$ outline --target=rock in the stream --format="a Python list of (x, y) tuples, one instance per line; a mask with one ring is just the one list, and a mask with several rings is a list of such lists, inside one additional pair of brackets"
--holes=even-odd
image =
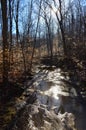
[(75, 125), (74, 122), (74, 117), (72, 114), (65, 112), (67, 113), (61, 114), (56, 115), (53, 110), (49, 111), (45, 108), (47, 107), (43, 107), (39, 105), (41, 104), (35, 103), (32, 105), (27, 105), (20, 116), (18, 116), (12, 128), (8, 130), (76, 130), (74, 126)]

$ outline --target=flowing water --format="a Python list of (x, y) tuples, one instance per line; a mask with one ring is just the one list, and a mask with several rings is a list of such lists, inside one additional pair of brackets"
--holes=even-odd
[[(81, 101), (80, 103), (77, 97), (77, 93), (74, 87), (69, 84), (67, 84), (67, 82), (69, 79), (68, 73), (66, 71), (64, 74), (60, 68), (56, 69), (55, 67), (55, 69), (51, 71), (47, 69), (45, 69), (39, 73), (35, 75), (37, 76), (34, 77), (33, 89), (34, 88), (37, 94), (37, 98), (42, 106), (46, 107), (49, 110), (54, 110), (56, 114), (57, 113), (59, 112), (57, 111), (65, 112), (69, 112), (73, 113), (75, 117), (75, 121), (77, 130), (86, 130), (86, 111), (85, 109), (86, 107), (81, 104)], [(66, 82), (63, 81), (66, 80)]]

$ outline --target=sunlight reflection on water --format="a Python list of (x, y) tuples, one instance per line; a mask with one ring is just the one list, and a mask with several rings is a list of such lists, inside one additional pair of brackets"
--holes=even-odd
[(47, 110), (52, 110), (53, 108), (54, 112), (56, 110), (58, 114), (58, 110), (61, 105), (64, 106), (64, 110), (68, 112), (71, 112), (75, 114), (77, 120), (76, 122), (78, 129), (78, 130), (82, 130), (83, 127), (83, 130), (85, 130), (85, 123), (86, 125), (85, 121), (86, 117), (85, 110), (83, 108), (82, 104), (78, 103), (76, 99), (77, 95), (77, 93), (74, 87), (73, 86), (69, 86), (64, 81), (68, 81), (69, 80), (69, 76), (67, 72), (62, 72), (61, 69), (56, 69), (52, 71), (47, 70), (43, 70), (43, 73), (40, 73), (36, 79), (34, 83), (34, 87), (37, 92), (37, 97), (40, 104), (45, 106), (45, 107), (49, 109)]
[(47, 75), (45, 74), (47, 76), (43, 76), (43, 73), (41, 74), (39, 78), (38, 78), (34, 84), (36, 89), (38, 93), (37, 92), (37, 97), (41, 105), (42, 104), (43, 104), (47, 106), (51, 109), (54, 108), (58, 108), (61, 104), (61, 100), (62, 100), (60, 96), (59, 95), (69, 96), (69, 93), (67, 92), (63, 92), (62, 89), (63, 88), (65, 87), (61, 86), (62, 81), (60, 80), (65, 78), (63, 77), (65, 76), (61, 75), (61, 69), (56, 69), (53, 71), (48, 71)]
[(34, 88), (37, 92), (37, 98), (40, 103), (41, 104), (46, 105), (44, 106), (51, 108), (49, 109), (55, 108), (59, 108), (62, 103), (62, 96), (67, 96), (65, 97), (72, 96), (70, 97), (75, 96), (77, 96), (75, 89), (72, 88), (72, 90), (71, 88), (69, 93), (69, 89), (62, 80), (66, 79), (67, 81), (69, 78), (68, 74), (63, 75), (63, 73), (60, 68), (57, 69), (52, 70), (54, 71), (44, 70), (34, 77), (36, 78), (36, 79), (34, 83), (33, 84)]

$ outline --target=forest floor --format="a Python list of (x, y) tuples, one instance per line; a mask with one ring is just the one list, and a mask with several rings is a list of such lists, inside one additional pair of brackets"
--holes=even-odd
[[(65, 130), (69, 130), (69, 129), (73, 130), (77, 129), (78, 130), (86, 130), (86, 122), (85, 124), (86, 118), (86, 111), (85, 113), (86, 105), (86, 84), (84, 71), (84, 67), (73, 59), (64, 58), (62, 57), (58, 58), (58, 56), (54, 56), (51, 61), (51, 57), (45, 57), (41, 59), (40, 64), (41, 65), (36, 65), (34, 66), (35, 74), (32, 79), (28, 81), (23, 84), (22, 83), (12, 84), (10, 82), (9, 89), (6, 88), (6, 90), (2, 96), (2, 98), (0, 102), (0, 129), (3, 130), (5, 129), (10, 130), (18, 130), (22, 128), (22, 130), (24, 130), (27, 128), (32, 130), (35, 129), (42, 130), (40, 129), (47, 130), (53, 130), (57, 126), (56, 130), (58, 129)], [(40, 118), (42, 118), (41, 122), (40, 123)], [(51, 126), (54, 123), (55, 126)], [(2, 89), (0, 92), (2, 93)], [(60, 123), (55, 123), (58, 122)]]

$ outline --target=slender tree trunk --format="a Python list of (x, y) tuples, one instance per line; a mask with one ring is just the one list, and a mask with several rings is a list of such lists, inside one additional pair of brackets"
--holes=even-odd
[(63, 1), (59, 0), (59, 8), (60, 20), (56, 11), (56, 15), (57, 19), (58, 20), (61, 32), (63, 44), (64, 55), (66, 56), (67, 54), (67, 50), (66, 46), (65, 37), (64, 29), (63, 20), (62, 7), (62, 2)]
[(51, 35), (50, 31), (48, 32), (49, 38), (49, 43), (50, 49), (50, 53), (51, 59), (53, 55), (52, 46)]
[(9, 11), (10, 23), (10, 40), (9, 38), (10, 43), (9, 54), (9, 63), (11, 67), (11, 62), (13, 61), (13, 57), (12, 46), (12, 11), (11, 0), (9, 0)]
[(40, 18), (40, 14), (41, 8), (42, 0), (40, 0), (40, 4), (38, 16), (37, 24), (36, 31), (34, 39), (34, 43), (32, 53), (31, 57), (30, 70), (31, 72), (33, 60), (35, 50), (36, 42), (37, 34), (39, 22)]
[(3, 40), (3, 82), (6, 86), (8, 82), (8, 75), (9, 61), (8, 63), (9, 57), (9, 45), (7, 40), (8, 36), (8, 26), (7, 13), (7, 0), (1, 0), (1, 4), (2, 14), (3, 28), (2, 30)]
[(18, 39), (19, 37), (19, 30), (18, 26), (19, 16), (19, 2), (21, 1), (17, 0), (16, 11), (16, 17), (15, 21), (16, 25), (16, 40), (18, 47), (19, 45)]
[(67, 51), (65, 39), (65, 35), (64, 31), (63, 26), (61, 23), (60, 26), (61, 32), (63, 44), (64, 55), (67, 55)]
[(24, 74), (26, 80), (26, 73), (27, 69), (26, 65), (26, 61), (24, 49), (24, 44), (23, 46), (24, 42), (24, 38), (22, 42), (21, 41), (21, 46), (23, 59), (24, 70), (25, 76)]

